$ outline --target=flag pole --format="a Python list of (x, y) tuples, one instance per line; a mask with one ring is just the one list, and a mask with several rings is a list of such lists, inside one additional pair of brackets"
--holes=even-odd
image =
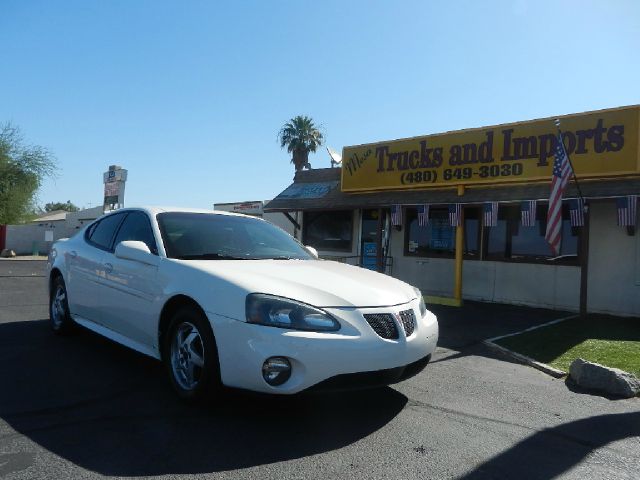
[[(590, 222), (589, 207), (583, 195), (577, 178), (576, 173), (568, 153), (565, 148), (565, 153), (571, 167), (573, 175), (573, 179), (575, 183), (581, 200), (582, 200), (584, 220), (582, 233), (580, 236), (580, 286), (579, 311), (581, 319), (586, 320), (588, 300), (588, 262), (589, 240), (589, 228)], [(562, 142), (562, 132), (560, 128), (560, 120), (556, 118), (555, 123), (559, 136), (559, 141)]]

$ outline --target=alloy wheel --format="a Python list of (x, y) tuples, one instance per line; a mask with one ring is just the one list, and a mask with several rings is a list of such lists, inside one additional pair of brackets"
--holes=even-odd
[(66, 291), (62, 285), (58, 285), (56, 289), (52, 300), (51, 309), (51, 318), (53, 323), (53, 327), (57, 329), (61, 328), (65, 319), (67, 315), (66, 304)]
[(200, 333), (197, 327), (193, 324), (189, 322), (183, 322), (176, 329), (171, 342), (171, 369), (174, 378), (181, 388), (188, 391), (196, 388), (201, 380), (204, 369), (205, 362), (203, 341)]

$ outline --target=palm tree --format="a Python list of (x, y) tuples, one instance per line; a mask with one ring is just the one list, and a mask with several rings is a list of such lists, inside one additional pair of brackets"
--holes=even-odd
[(283, 125), (278, 135), (278, 139), (282, 148), (287, 147), (287, 151), (292, 154), (292, 158), (291, 162), (294, 164), (296, 173), (306, 167), (311, 169), (308, 159), (309, 152), (316, 152), (317, 148), (323, 144), (324, 140), (323, 135), (310, 117), (300, 115), (293, 118)]

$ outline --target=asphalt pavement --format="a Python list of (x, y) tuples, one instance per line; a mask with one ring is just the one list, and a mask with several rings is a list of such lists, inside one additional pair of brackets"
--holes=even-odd
[(184, 406), (169, 389), (161, 364), (84, 330), (70, 337), (56, 337), (48, 331), (46, 285), (43, 262), (1, 260), (0, 265), (0, 477), (9, 479), (135, 477), (243, 479), (323, 478), (412, 479), (637, 479), (640, 475), (640, 399), (612, 400), (578, 391), (538, 371), (496, 356), (480, 344), (480, 340), (561, 317), (566, 313), (501, 305), (467, 304), (462, 308), (432, 306), (441, 323), (441, 342), (431, 364), (421, 374), (395, 386), (367, 392), (270, 397), (230, 391), (217, 405)]

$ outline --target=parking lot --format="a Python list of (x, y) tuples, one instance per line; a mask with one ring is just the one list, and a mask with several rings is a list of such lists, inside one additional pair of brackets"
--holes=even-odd
[(497, 357), (479, 343), (486, 338), (518, 330), (562, 316), (562, 312), (472, 303), (460, 308), (432, 306), (441, 324), (441, 343), (431, 364), (420, 375), (396, 386), (373, 391), (275, 398), (230, 391), (220, 405), (201, 407), (184, 405), (172, 395), (161, 364), (84, 330), (70, 337), (54, 337), (48, 330), (44, 261), (0, 261), (0, 477), (10, 479), (166, 476), (183, 479), (196, 474), (212, 478), (385, 478), (396, 479), (457, 478), (464, 479), (637, 478), (640, 470), (640, 399), (612, 400), (579, 391), (536, 370)]

